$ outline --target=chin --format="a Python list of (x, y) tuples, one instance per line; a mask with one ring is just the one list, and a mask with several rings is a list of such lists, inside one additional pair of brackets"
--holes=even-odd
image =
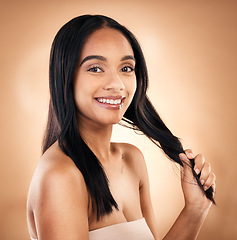
[(107, 125), (113, 124), (111, 125), (118, 124), (121, 120), (122, 119), (118, 119), (116, 120), (106, 121), (108, 122), (104, 124)]
[(105, 119), (102, 120), (101, 118), (100, 122), (101, 124), (105, 125), (109, 125), (113, 124), (111, 125), (118, 124), (122, 119), (122, 117), (110, 117), (112, 118), (107, 119), (109, 118)]

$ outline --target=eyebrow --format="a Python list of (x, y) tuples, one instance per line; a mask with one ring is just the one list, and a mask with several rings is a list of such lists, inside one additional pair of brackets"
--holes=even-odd
[[(85, 57), (80, 64), (80, 66), (85, 62), (92, 59), (95, 59), (105, 62), (108, 60), (106, 58), (100, 55), (90, 55), (86, 57)], [(120, 60), (123, 61), (128, 60), (132, 60), (136, 62), (135, 58), (133, 58), (135, 57), (131, 55), (127, 55), (125, 56)]]
[(136, 62), (136, 58), (135, 60), (134, 56), (130, 55), (128, 55), (124, 56), (121, 60), (121, 61), (130, 60), (134, 60), (132, 61)]

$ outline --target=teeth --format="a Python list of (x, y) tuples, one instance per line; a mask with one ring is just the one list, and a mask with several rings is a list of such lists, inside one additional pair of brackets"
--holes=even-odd
[(98, 98), (97, 101), (101, 103), (105, 103), (113, 105), (117, 105), (121, 104), (121, 99), (117, 99), (115, 100), (111, 99), (107, 99), (103, 98), (102, 100), (102, 98)]

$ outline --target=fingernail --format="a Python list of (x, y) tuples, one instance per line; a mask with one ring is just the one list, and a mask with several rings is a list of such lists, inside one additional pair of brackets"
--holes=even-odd
[(200, 180), (201, 184), (203, 185), (204, 184), (204, 180)]
[(208, 190), (207, 189), (207, 186), (204, 186), (204, 191)]
[(193, 153), (187, 153), (188, 158), (193, 159), (191, 158), (195, 158), (194, 157)]
[(196, 174), (198, 175), (200, 172), (200, 170), (199, 169), (195, 169)]

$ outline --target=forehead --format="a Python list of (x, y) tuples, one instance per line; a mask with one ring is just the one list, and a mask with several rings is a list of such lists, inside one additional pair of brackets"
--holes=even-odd
[(96, 54), (104, 56), (105, 55), (113, 55), (115, 56), (116, 54), (123, 55), (133, 55), (133, 50), (130, 44), (124, 35), (118, 31), (114, 29), (108, 28), (105, 28), (97, 30), (88, 37), (85, 42), (82, 49), (80, 58), (86, 57), (88, 55), (92, 55)]

